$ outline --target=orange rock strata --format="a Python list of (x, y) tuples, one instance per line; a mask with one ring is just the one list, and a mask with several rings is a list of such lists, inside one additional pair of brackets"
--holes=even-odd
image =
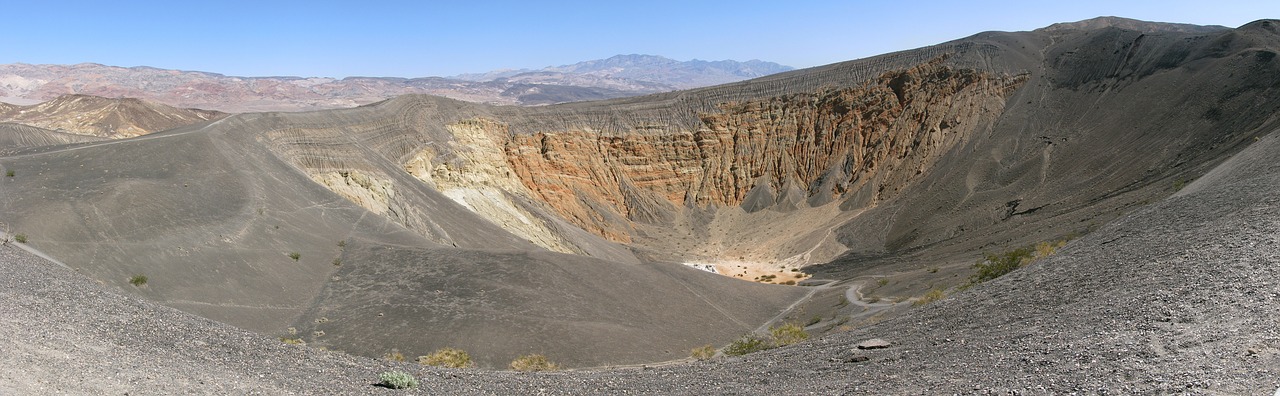
[(851, 193), (868, 186), (870, 193), (854, 206), (866, 207), (900, 190), (916, 175), (926, 170), (947, 149), (962, 141), (979, 125), (1001, 110), (1007, 97), (1026, 80), (1026, 76), (998, 76), (948, 67), (938, 60), (900, 71), (889, 72), (860, 86), (718, 105), (718, 111), (699, 114), (702, 126), (695, 131), (666, 125), (640, 125), (625, 133), (605, 132), (586, 126), (512, 136), (505, 149), (511, 168), (534, 196), (575, 224), (614, 241), (629, 242), (634, 236), (629, 221), (663, 225), (682, 212), (682, 207), (742, 206), (749, 211), (772, 206), (819, 206), (848, 199)]

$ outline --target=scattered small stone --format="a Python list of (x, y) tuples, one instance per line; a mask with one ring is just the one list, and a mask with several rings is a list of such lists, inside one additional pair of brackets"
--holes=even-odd
[(881, 349), (890, 347), (892, 344), (885, 340), (878, 338), (868, 340), (864, 341), (857, 344), (857, 349)]
[(864, 356), (860, 355), (858, 356), (854, 356), (849, 358), (844, 361), (847, 363), (857, 363), (869, 361), (871, 359), (867, 356)]

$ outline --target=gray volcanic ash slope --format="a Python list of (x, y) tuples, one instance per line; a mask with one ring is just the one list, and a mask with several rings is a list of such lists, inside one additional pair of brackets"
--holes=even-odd
[[(1266, 275), (1276, 261), (1274, 212), (1280, 99), (1280, 21), (1263, 20), (1234, 29), (1191, 30), (1104, 20), (1032, 32), (986, 33), (940, 45), (716, 87), (634, 98), (529, 108), (483, 106), (434, 97), (408, 96), (356, 109), (296, 114), (248, 114), (123, 141), (4, 148), (0, 215), (35, 247), (109, 287), (251, 330), (371, 357), (397, 348), (411, 357), (447, 345), (472, 350), (484, 366), (497, 368), (519, 353), (540, 352), (576, 367), (682, 358), (692, 346), (724, 342), (777, 319), (805, 322), (826, 337), (776, 351), (691, 365), (529, 376), (460, 371), (430, 389), (510, 393), (533, 387), (564, 392), (966, 392), (985, 389), (1063, 392), (1264, 391), (1274, 390), (1277, 344), (1271, 310), (1278, 290)], [(958, 292), (982, 252), (999, 251), (1084, 234), (1056, 255), (998, 280)], [(800, 268), (833, 284), (809, 288), (754, 284), (730, 278), (782, 284)], [(854, 352), (852, 344), (875, 336), (896, 343), (884, 351)], [(919, 309), (908, 307), (930, 289), (954, 295)], [(697, 272), (673, 261), (710, 262), (726, 277)], [(151, 279), (143, 288), (127, 284), (138, 273)]]
[(100, 141), (106, 139), (93, 136), (65, 133), (14, 123), (0, 123), (0, 147), (9, 148), (34, 147), (66, 144), (84, 142), (91, 142)]
[[(372, 108), (347, 111), (336, 126), (325, 114), (236, 116), (210, 125), (173, 130), (140, 138), (22, 153), (7, 157), (4, 167), (20, 176), (7, 178), (4, 191), (11, 227), (30, 236), (30, 243), (98, 279), (171, 306), (268, 334), (293, 337), (287, 330), (301, 328), (306, 342), (375, 357), (393, 349), (422, 354), (449, 345), (475, 351), (482, 364), (497, 368), (521, 353), (540, 352), (554, 355), (565, 364), (583, 366), (683, 358), (688, 348), (713, 340), (723, 342), (768, 320), (804, 291), (778, 286), (731, 287), (732, 280), (671, 264), (640, 265), (626, 250), (585, 234), (575, 239), (615, 261), (533, 252), (539, 248), (486, 221), (369, 150), (406, 150), (380, 132), (404, 133), (381, 122), (395, 114)], [(396, 179), (376, 181), (380, 193), (363, 207), (325, 188), (282, 157), (315, 167), (344, 166), (339, 182), (370, 183), (360, 175), (389, 175)], [(127, 284), (138, 273), (151, 279), (143, 289)], [(326, 149), (325, 135), (343, 140), (344, 144)], [(367, 250), (366, 243), (386, 248)]]

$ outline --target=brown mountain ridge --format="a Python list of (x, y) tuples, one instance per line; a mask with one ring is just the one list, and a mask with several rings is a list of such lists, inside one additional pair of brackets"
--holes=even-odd
[(63, 95), (49, 101), (29, 106), (5, 105), (0, 107), (0, 122), (13, 122), (63, 132), (109, 138), (127, 138), (223, 118), (229, 114), (216, 111), (195, 109), (182, 109), (145, 100), (130, 98), (108, 98), (86, 95)]

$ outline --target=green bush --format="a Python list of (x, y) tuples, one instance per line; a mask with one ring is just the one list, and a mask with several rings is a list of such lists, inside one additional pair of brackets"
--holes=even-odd
[(698, 360), (707, 360), (713, 358), (717, 350), (711, 345), (706, 345), (699, 347), (693, 348), (691, 351), (691, 357)]
[(1058, 248), (1065, 246), (1067, 239), (1052, 242), (1044, 241), (1032, 246), (1016, 249), (997, 254), (986, 254), (983, 260), (978, 261), (974, 266), (979, 271), (970, 277), (970, 284), (976, 284), (997, 278), (1023, 266), (1027, 265), (1040, 259), (1054, 254)]
[(16, 234), (13, 239), (19, 243), (26, 243), (28, 239), (26, 235), (24, 234)]
[(1029, 263), (1034, 257), (1033, 252), (1031, 248), (1024, 247), (997, 254), (987, 254), (984, 259), (974, 264), (978, 271), (971, 278), (971, 283), (980, 283), (997, 278), (1015, 270), (1025, 263)]
[(295, 261), (298, 261), (300, 258), (300, 253), (296, 252), (292, 252), (288, 254), (288, 258), (289, 257)]
[(773, 347), (769, 341), (763, 338), (753, 334), (748, 334), (742, 336), (725, 347), (723, 354), (731, 356), (740, 356), (769, 349)]
[(5, 175), (7, 176), (5, 177), (14, 177), (15, 175), (15, 171), (11, 170), (7, 170)]
[(140, 287), (146, 284), (148, 280), (147, 276), (143, 275), (136, 275), (131, 277), (129, 281), (132, 285)]
[(416, 378), (409, 374), (398, 371), (393, 371), (389, 372), (384, 372), (380, 374), (381, 385), (393, 389), (401, 389), (414, 388), (418, 386), (418, 382)]
[(793, 323), (789, 323), (778, 327), (774, 327), (770, 329), (773, 347), (791, 345), (805, 340), (809, 338), (809, 334), (800, 325)]
[(429, 355), (417, 357), (419, 364), (439, 367), (456, 368), (468, 368), (475, 367), (475, 363), (471, 359), (468, 353), (459, 349), (445, 347), (438, 350)]
[(523, 355), (518, 357), (510, 363), (510, 368), (517, 371), (527, 372), (538, 371), (553, 371), (558, 369), (559, 367), (544, 356), (539, 354)]

